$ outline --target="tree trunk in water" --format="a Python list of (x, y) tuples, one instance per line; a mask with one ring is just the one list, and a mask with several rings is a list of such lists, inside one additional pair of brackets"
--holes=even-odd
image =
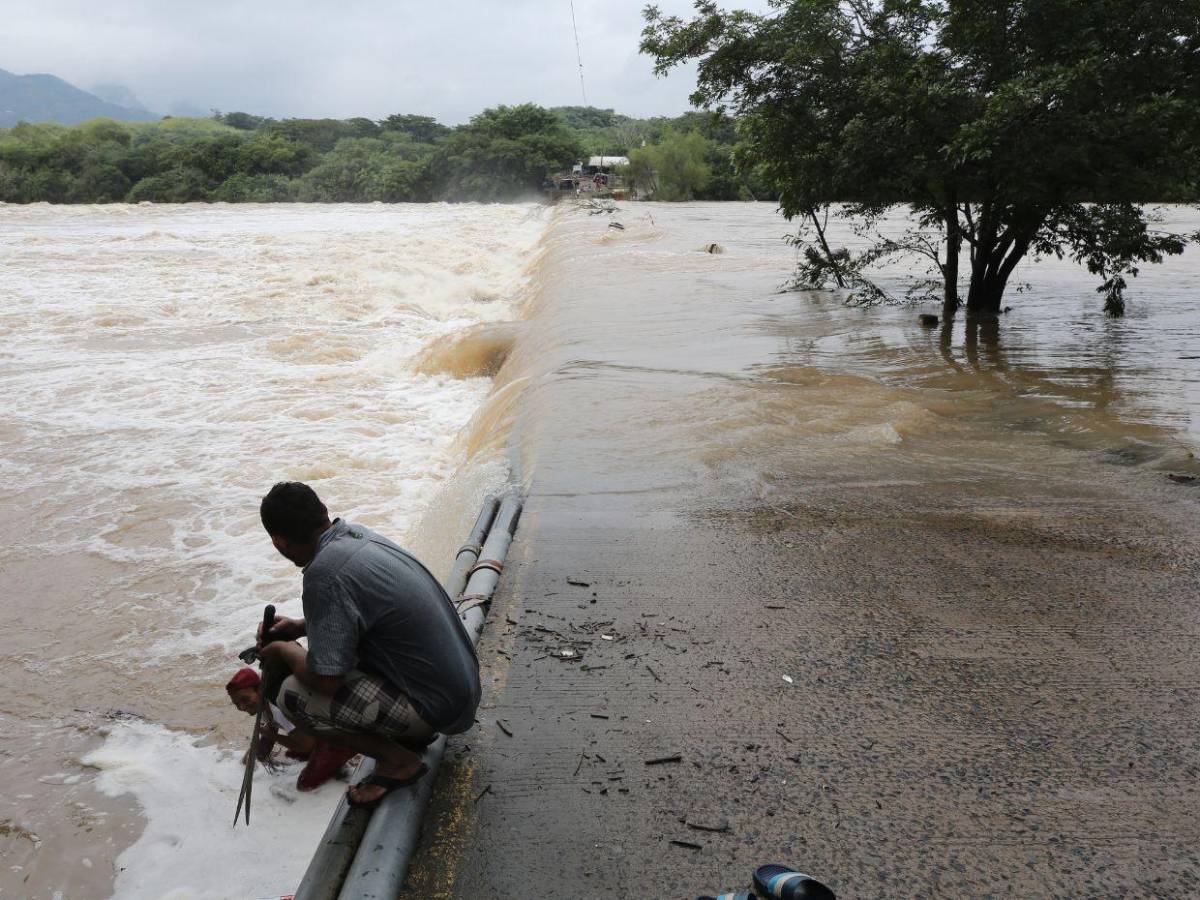
[(826, 236), (821, 222), (818, 217), (817, 208), (810, 206), (806, 211), (817, 233), (823, 251), (827, 261), (834, 275), (837, 285), (841, 288), (846, 287), (844, 279), (835, 257), (827, 242)]
[(1003, 241), (999, 247), (990, 247), (987, 252), (977, 253), (972, 263), (972, 276), (967, 301), (968, 316), (987, 317), (999, 315), (1008, 279), (1016, 265), (1024, 257), (1029, 242), (1021, 240), (1007, 245)]
[(968, 316), (981, 317), (995, 317), (1001, 313), (1004, 293), (1009, 279), (1016, 266), (1027, 254), (1032, 241), (1045, 217), (1036, 210), (1022, 216), (1019, 223), (1014, 222), (1000, 235), (996, 235), (996, 227), (989, 214), (987, 221), (981, 223), (972, 256), (972, 275), (967, 301)]
[(1003, 297), (1007, 281), (1006, 277), (996, 273), (987, 273), (977, 280), (973, 279), (967, 300), (967, 309), (968, 315), (977, 317), (996, 316), (1000, 314)]
[(943, 309), (943, 319), (953, 319), (959, 305), (958, 288), (959, 262), (962, 240), (961, 228), (959, 222), (956, 202), (948, 205), (945, 212), (946, 238), (946, 261), (943, 271), (944, 288)]

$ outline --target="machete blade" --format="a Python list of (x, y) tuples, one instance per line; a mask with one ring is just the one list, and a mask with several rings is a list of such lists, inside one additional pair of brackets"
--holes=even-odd
[(233, 824), (235, 828), (244, 803), (246, 824), (249, 826), (252, 788), (254, 771), (256, 763), (256, 756), (260, 733), (265, 696), (260, 699), (260, 705), (255, 718), (250, 747), (247, 753), (243, 780), (235, 813)]
[[(258, 708), (255, 717), (250, 746), (246, 756), (244, 776), (233, 823), (235, 828), (244, 802), (245, 808), (245, 823), (249, 826), (252, 788), (263, 714), (268, 702), (267, 686), (264, 680), (260, 685)], [(264, 610), (263, 622), (259, 634), (259, 642), (255, 648), (251, 648), (238, 655), (243, 659), (253, 651), (261, 666), (261, 658), (258, 653), (261, 647), (271, 642), (270, 630), (275, 621), (275, 605), (267, 605)]]

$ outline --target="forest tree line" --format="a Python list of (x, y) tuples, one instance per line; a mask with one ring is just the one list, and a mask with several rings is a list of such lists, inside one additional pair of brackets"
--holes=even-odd
[(716, 113), (691, 112), (676, 118), (637, 119), (593, 107), (546, 108), (525, 104), (489, 109), (453, 128), (424, 115), (398, 114), (382, 119), (270, 119), (241, 112), (215, 113), (208, 119), (168, 118), (155, 122), (120, 122), (102, 118), (72, 126), (24, 123), (0, 131), (0, 201), (15, 203), (197, 202), (353, 202), (506, 201), (528, 198), (539, 190), (545, 178), (593, 155), (630, 156), (629, 175), (644, 196), (667, 200), (774, 199), (764, 180), (738, 173), (732, 156), (737, 137), (734, 120)]

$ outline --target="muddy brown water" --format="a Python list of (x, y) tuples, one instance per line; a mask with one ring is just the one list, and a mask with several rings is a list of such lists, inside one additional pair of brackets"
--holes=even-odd
[[(0, 409), (0, 570), (5, 584), (0, 635), (0, 897), (214, 898), (279, 895), (292, 891), (343, 787), (337, 783), (298, 797), (294, 770), (259, 775), (252, 827), (230, 830), (239, 788), (237, 754), (249, 736), (249, 719), (232, 708), (222, 689), (269, 601), (286, 614), (298, 608), (299, 574), (273, 551), (257, 520), (257, 500), (275, 479), (298, 478), (312, 482), (335, 513), (357, 519), (409, 544), (441, 573), (475, 515), (483, 492), (506, 478), (504, 462), (476, 455), (468, 472), (455, 439), (491, 390), (482, 368), (504, 352), (494, 335), (483, 353), (455, 336), (499, 331), (519, 310), (548, 220), (532, 206), (189, 206), (0, 207), (0, 372), (7, 402)], [(437, 372), (414, 372), (416, 355), (433, 347)]]
[(780, 861), (817, 875), (844, 897), (1193, 896), (1200, 890), (1196, 638), (1200, 618), (1199, 489), (1167, 478), (1197, 473), (1197, 255), (1174, 261), (1138, 283), (1129, 319), (1105, 321), (1087, 276), (1059, 263), (1026, 266), (1014, 311), (996, 324), (925, 331), (914, 308), (849, 309), (828, 294), (777, 294), (791, 261), (776, 241), (785, 228), (764, 207), (691, 205), (623, 208), (621, 232), (593, 218), (566, 222), (555, 231), (538, 304), (499, 379), (522, 382), (511, 445), (528, 483), (529, 502), (482, 648), (487, 689), (478, 730), (457, 741), (406, 896), (688, 897), (746, 888), (754, 866)]
[[(1191, 454), (1200, 436), (1199, 255), (1148, 268), (1132, 285), (1128, 319), (1104, 320), (1092, 280), (1065, 262), (1024, 266), (1011, 314), (983, 327), (920, 328), (915, 307), (849, 309), (833, 294), (777, 293), (794, 260), (779, 238), (789, 229), (766, 204), (625, 205), (618, 231), (603, 217), (559, 215), (537, 257), (520, 215), (494, 209), (481, 219), (438, 207), (415, 250), (405, 230), (424, 225), (421, 210), (191, 209), (40, 212), (6, 249), (27, 298), (51, 283), (66, 287), (39, 330), (7, 309), (8, 375), (29, 403), (0, 422), (6, 449), (7, 630), (0, 641), (11, 688), (3, 704), (0, 896), (91, 897), (111, 891), (118, 859), (150, 827), (134, 794), (102, 796), (82, 759), (132, 712), (197, 743), (147, 743), (209, 791), (210, 748), (239, 745), (245, 722), (229, 715), (219, 689), (244, 611), (290, 595), (293, 575), (250, 542), (257, 488), (314, 432), (322, 451), (287, 474), (319, 480), (370, 524), (403, 528), (435, 564), (452, 551), (490, 479), (472, 473), (506, 452), (530, 499), (481, 651), (487, 690), (477, 729), (454, 741), (406, 896), (686, 897), (743, 887), (754, 864), (786, 861), (819, 875), (843, 896), (1188, 896), (1196, 893), (1197, 518), (1200, 490), (1167, 478), (1199, 471)], [(184, 797), (177, 812), (192, 834), (156, 831), (145, 884), (169, 884), (171, 849), (205, 860), (201, 808)], [(527, 266), (527, 323), (510, 327), (492, 288)], [(158, 598), (205, 612), (179, 644), (164, 643)], [(241, 897), (251, 861), (229, 860), (225, 876), (181, 896)], [(307, 299), (280, 335), (271, 316), (288, 293)], [(287, 840), (283, 875), (304, 869), (307, 838)], [(65, 521), (71, 545), (45, 557), (43, 535)], [(65, 364), (73, 353), (110, 376), (107, 387)], [(197, 272), (221, 303), (195, 314)], [(467, 236), (472, 249), (442, 268), (429, 262)], [(204, 480), (223, 486), (211, 511), (201, 501)], [(128, 276), (129, 297), (94, 289)], [(1179, 228), (1200, 227), (1190, 212), (1166, 211)], [(477, 378), (502, 364), (490, 398)], [(305, 808), (319, 833), (329, 803)], [(181, 502), (198, 513), (163, 529)]]

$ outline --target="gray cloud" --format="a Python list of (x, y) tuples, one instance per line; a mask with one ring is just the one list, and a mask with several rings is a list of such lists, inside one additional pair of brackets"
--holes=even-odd
[[(103, 83), (127, 85), (151, 110), (168, 111), (182, 104), (279, 116), (381, 117), (394, 112), (422, 113), (456, 124), (488, 106), (529, 100), (546, 105), (579, 104), (581, 99), (569, 0), (454, 0), (442, 3), (417, 3), (410, 0), (304, 0), (247, 2), (171, 0), (5, 0), (4, 24), (0, 31), (0, 67), (17, 73), (50, 72), (86, 89)], [(685, 111), (694, 82), (693, 70), (681, 70), (662, 80), (652, 76), (650, 59), (637, 54), (643, 0), (575, 0), (589, 103), (636, 115), (673, 115)], [(665, 12), (687, 15), (688, 0), (660, 0)], [(762, 10), (766, 0), (736, 4)]]

